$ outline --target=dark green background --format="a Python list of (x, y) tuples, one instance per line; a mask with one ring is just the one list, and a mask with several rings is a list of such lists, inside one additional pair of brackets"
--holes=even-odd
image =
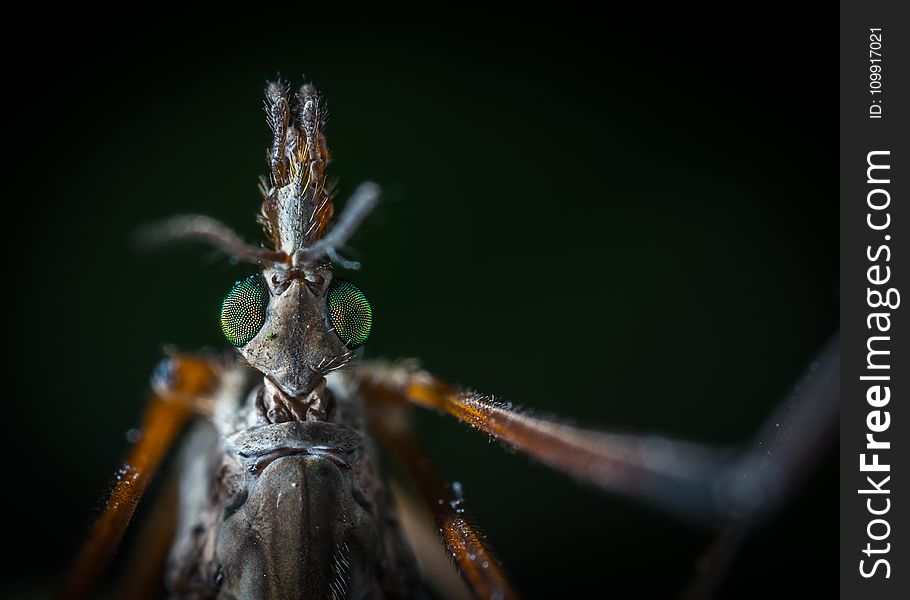
[[(174, 213), (203, 212), (233, 225), (248, 239), (257, 239), (258, 181), (269, 139), (261, 107), (263, 83), (278, 72), (298, 83), (304, 74), (324, 91), (330, 114), (328, 134), (340, 201), (367, 178), (383, 186), (385, 201), (351, 244), (364, 269), (350, 275), (371, 297), (376, 319), (367, 357), (416, 357), (434, 373), (528, 408), (608, 430), (660, 433), (724, 445), (746, 441), (837, 326), (836, 28), (823, 26), (834, 16), (767, 7), (749, 16), (658, 9), (596, 17), (455, 10), (442, 14), (336, 12), (316, 15), (301, 5), (279, 13), (263, 9), (227, 16), (173, 12), (131, 18), (114, 27), (57, 14), (41, 22), (45, 59), (23, 46), (13, 57), (20, 112), (7, 112), (16, 159), (7, 225), (11, 247), (6, 298), (25, 305), (8, 313), (14, 322), (7, 431), (8, 549), (15, 555), (2, 563), (15, 593), (48, 588), (75, 549), (126, 445), (124, 433), (139, 422), (148, 378), (166, 343), (185, 349), (223, 346), (216, 317), (221, 296), (246, 270), (198, 246), (142, 253), (130, 241), (135, 228)], [(467, 504), (523, 593), (549, 598), (559, 590), (622, 597), (672, 597), (685, 586), (713, 535), (678, 524), (632, 500), (605, 495), (515, 455), (451, 420), (425, 414), (417, 421), (442, 472), (464, 484)], [(834, 447), (784, 511), (754, 534), (735, 564), (724, 597), (787, 596), (804, 587), (831, 593), (836, 587), (837, 495)]]

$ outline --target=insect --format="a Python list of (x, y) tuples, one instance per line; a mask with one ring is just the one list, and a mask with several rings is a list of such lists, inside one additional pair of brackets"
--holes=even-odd
[[(266, 112), (273, 137), (260, 217), (268, 246), (249, 245), (224, 225), (207, 217), (176, 217), (153, 231), (157, 241), (197, 240), (257, 267), (256, 272), (236, 283), (225, 296), (220, 315), (223, 335), (238, 351), (226, 356), (172, 354), (154, 373), (153, 394), (141, 435), (118, 477), (109, 503), (70, 578), (66, 595), (79, 596), (89, 590), (116, 545), (153, 473), (185, 424), (194, 422), (180, 453), (179, 512), (166, 575), (170, 592), (179, 597), (418, 597), (423, 586), (413, 556), (395, 515), (395, 505), (378, 471), (375, 443), (381, 443), (396, 458), (431, 512), (445, 548), (471, 590), (480, 598), (515, 597), (515, 591), (485, 540), (465, 514), (459, 487), (443, 483), (430, 467), (408, 425), (407, 412), (413, 405), (446, 413), (559, 470), (603, 488), (635, 495), (683, 518), (700, 522), (735, 513), (742, 524), (774, 502), (755, 507), (749, 497), (756, 484), (773, 498), (785, 485), (778, 461), (752, 454), (731, 457), (694, 444), (585, 430), (518, 411), (487, 396), (455, 387), (409, 363), (362, 362), (362, 347), (370, 335), (374, 316), (368, 299), (356, 284), (336, 274), (335, 266), (354, 266), (341, 255), (345, 245), (379, 200), (376, 184), (361, 184), (337, 218), (326, 173), (329, 156), (324, 133), (324, 109), (316, 89), (307, 84), (295, 92), (278, 81), (266, 89)], [(807, 410), (828, 415), (836, 373), (829, 349), (822, 353), (808, 385), (772, 419), (788, 431), (807, 420)], [(779, 452), (791, 462), (802, 455), (787, 439), (780, 439)], [(743, 474), (751, 476), (747, 487), (740, 485)]]

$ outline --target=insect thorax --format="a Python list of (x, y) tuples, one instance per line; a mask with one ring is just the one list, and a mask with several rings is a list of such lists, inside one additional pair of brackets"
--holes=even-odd
[[(195, 425), (180, 454), (181, 498), (178, 525), (168, 567), (168, 586), (176, 596), (196, 598), (344, 598), (413, 597), (420, 585), (413, 558), (395, 522), (389, 500), (377, 470), (373, 445), (362, 432), (358, 405), (331, 377), (326, 391), (338, 396), (336, 406), (327, 420), (292, 420), (276, 423), (262, 423), (256, 406), (262, 385), (249, 390), (238, 385), (219, 391), (222, 419)], [(225, 404), (236, 407), (229, 420)], [(246, 397), (238, 408), (241, 389)]]

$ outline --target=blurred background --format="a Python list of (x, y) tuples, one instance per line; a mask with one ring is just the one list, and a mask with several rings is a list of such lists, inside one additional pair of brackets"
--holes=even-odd
[[(0, 564), (12, 596), (46, 596), (77, 548), (127, 446), (126, 432), (140, 423), (149, 376), (167, 343), (186, 350), (224, 347), (217, 314), (224, 292), (249, 271), (200, 246), (141, 252), (131, 240), (136, 228), (176, 213), (205, 213), (231, 224), (249, 240), (259, 240), (257, 176), (264, 174), (269, 135), (262, 110), (262, 89), (267, 78), (313, 81), (326, 96), (338, 209), (361, 180), (377, 181), (385, 191), (381, 206), (352, 242), (350, 255), (364, 264), (352, 277), (371, 298), (376, 319), (367, 357), (414, 357), (436, 374), (530, 409), (605, 430), (663, 434), (724, 446), (746, 443), (837, 327), (836, 5), (821, 13), (762, 5), (746, 16), (693, 8), (584, 16), (554, 8), (547, 16), (449, 6), (448, 12), (320, 11), (302, 5), (214, 14), (162, 9), (109, 24), (108, 17), (49, 13), (22, 25), (36, 37), (7, 53), (15, 111), (7, 108), (7, 143), (15, 151), (7, 222), (13, 326), (5, 439), (12, 466), (5, 483), (8, 558)], [(677, 597), (716, 534), (680, 523), (631, 499), (609, 496), (507, 451), (451, 419), (424, 413), (417, 421), (444, 476), (462, 482), (467, 505), (524, 595), (535, 598), (590, 595)], [(837, 589), (837, 451), (833, 444), (784, 509), (751, 535), (734, 564), (720, 597), (793, 597), (810, 588), (818, 598)]]

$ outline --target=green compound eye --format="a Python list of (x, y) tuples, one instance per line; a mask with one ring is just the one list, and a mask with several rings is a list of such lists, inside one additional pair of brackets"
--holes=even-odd
[(372, 323), (372, 309), (365, 295), (359, 288), (349, 281), (341, 279), (336, 279), (328, 295), (328, 308), (331, 324), (339, 338), (347, 345), (354, 348), (363, 344), (370, 335)]
[(235, 346), (242, 346), (246, 344), (259, 332), (265, 320), (269, 296), (259, 275), (253, 275), (235, 283), (222, 302), (220, 317), (221, 327), (228, 342)]

